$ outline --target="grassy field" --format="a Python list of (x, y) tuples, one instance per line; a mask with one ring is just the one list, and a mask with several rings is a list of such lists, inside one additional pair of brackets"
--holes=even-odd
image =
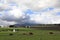
[[(16, 32), (12, 32), (13, 28), (0, 28), (0, 40), (60, 40), (60, 31), (50, 30), (42, 30), (34, 29), (22, 28), (16, 28)], [(32, 35), (28, 34), (30, 33), (34, 33)], [(53, 32), (53, 34), (50, 34), (50, 32)], [(14, 35), (9, 35), (12, 34)], [(25, 33), (25, 34), (24, 35), (24, 33)]]

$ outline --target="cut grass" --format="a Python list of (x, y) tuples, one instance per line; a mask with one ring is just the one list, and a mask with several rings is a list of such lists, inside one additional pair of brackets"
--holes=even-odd
[[(60, 40), (60, 31), (47, 30), (41, 30), (33, 29), (21, 28), (17, 28), (15, 29), (20, 31), (15, 32), (9, 31), (14, 29), (12, 28), (5, 28), (1, 29), (0, 27), (0, 32), (1, 30), (0, 35), (0, 40)], [(32, 32), (33, 34), (34, 35), (29, 35), (29, 32)], [(53, 32), (55, 34), (49, 34), (49, 32)], [(12, 33), (14, 35), (11, 36), (8, 34)], [(4, 29), (5, 30), (10, 30), (8, 31), (1, 31)], [(28, 35), (23, 35), (23, 33), (26, 33)]]

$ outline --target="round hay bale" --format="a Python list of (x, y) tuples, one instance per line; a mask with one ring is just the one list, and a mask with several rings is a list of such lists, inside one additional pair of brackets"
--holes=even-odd
[(29, 32), (29, 35), (33, 35), (33, 33), (31, 32)]
[(23, 33), (23, 35), (27, 35), (27, 33)]
[(49, 34), (55, 34), (53, 32), (49, 32)]
[(11, 36), (14, 34), (12, 33), (8, 34)]

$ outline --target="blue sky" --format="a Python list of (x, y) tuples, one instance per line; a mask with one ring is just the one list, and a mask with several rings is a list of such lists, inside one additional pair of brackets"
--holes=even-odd
[[(24, 23), (34, 23), (35, 24), (36, 23), (36, 24), (60, 24), (60, 5), (59, 4), (60, 4), (60, 0), (30, 0), (28, 1), (28, 0), (0, 0), (0, 25), (10, 25), (10, 24), (17, 24), (18, 22), (19, 24), (24, 24)], [(2, 22), (3, 22), (3, 23)], [(2, 24), (1, 23), (2, 23)], [(6, 23), (6, 24), (5, 24)]]

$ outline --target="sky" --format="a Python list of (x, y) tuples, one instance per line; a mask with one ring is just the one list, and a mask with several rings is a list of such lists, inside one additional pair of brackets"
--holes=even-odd
[(0, 25), (7, 25), (20, 24), (28, 23), (33, 24), (60, 24), (60, 0), (28, 0), (30, 1), (26, 0), (0, 0)]

